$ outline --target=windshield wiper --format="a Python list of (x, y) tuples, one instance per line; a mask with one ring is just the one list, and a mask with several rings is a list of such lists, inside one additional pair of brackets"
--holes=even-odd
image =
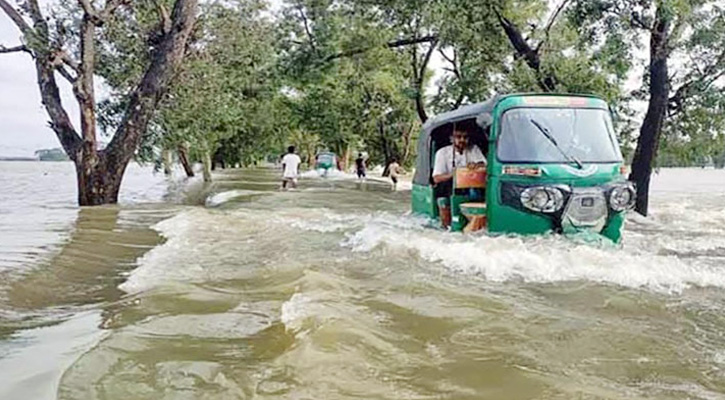
[(579, 169), (583, 169), (583, 165), (581, 161), (580, 161), (575, 157), (568, 154), (560, 147), (554, 137), (550, 133), (547, 128), (543, 127), (540, 123), (533, 119), (530, 119), (530, 122), (547, 138), (566, 159), (576, 164)]

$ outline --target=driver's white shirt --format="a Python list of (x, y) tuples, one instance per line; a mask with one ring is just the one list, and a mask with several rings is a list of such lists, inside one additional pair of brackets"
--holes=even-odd
[(433, 171), (433, 176), (453, 173), (454, 167), (465, 167), (470, 163), (482, 163), (486, 164), (486, 160), (479, 147), (474, 144), (472, 144), (461, 153), (455, 151), (455, 165), (454, 162), (454, 146), (450, 145), (442, 148), (437, 151), (435, 155), (435, 163)]

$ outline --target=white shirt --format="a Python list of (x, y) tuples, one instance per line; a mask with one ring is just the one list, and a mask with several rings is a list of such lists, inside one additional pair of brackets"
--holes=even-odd
[(438, 150), (435, 155), (435, 163), (433, 172), (433, 176), (453, 173), (454, 168), (466, 167), (470, 163), (482, 163), (486, 164), (486, 159), (477, 145), (471, 145), (465, 149), (462, 154), (455, 150), (455, 165), (454, 162), (454, 145), (449, 145)]
[(389, 173), (391, 177), (398, 177), (400, 165), (396, 162), (394, 162), (389, 165)]
[(284, 170), (283, 175), (284, 178), (296, 178), (298, 173), (298, 167), (301, 162), (300, 156), (292, 153), (288, 153), (283, 157), (282, 162), (284, 166)]

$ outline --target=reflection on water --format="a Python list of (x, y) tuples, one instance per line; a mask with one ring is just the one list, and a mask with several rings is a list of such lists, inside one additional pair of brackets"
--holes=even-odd
[[(0, 277), (0, 399), (34, 399), (55, 398), (61, 374), (81, 352), (98, 341), (104, 332), (99, 329), (106, 311), (97, 308), (98, 304), (113, 302), (124, 294), (116, 286), (123, 281), (123, 275), (135, 267), (135, 260), (161, 240), (149, 226), (175, 214), (175, 207), (159, 203), (168, 192), (166, 178), (136, 165), (131, 165), (124, 184), (125, 191), (120, 200), (122, 205), (79, 209), (75, 204), (75, 172), (71, 163), (49, 163), (0, 162), (0, 186), (7, 190), (0, 192)], [(130, 205), (140, 201), (146, 205)]]
[[(525, 238), (452, 235), (426, 228), (426, 221), (407, 215), (409, 192), (390, 192), (388, 182), (306, 178), (296, 191), (280, 192), (277, 173), (266, 169), (218, 172), (216, 183), (198, 192), (200, 206), (175, 206), (144, 200), (120, 206), (79, 210), (60, 231), (63, 244), (48, 256), (4, 262), (15, 270), (2, 291), (0, 370), (14, 370), (0, 377), (0, 397), (80, 399), (278, 399), (357, 398), (544, 399), (721, 398), (725, 392), (725, 316), (725, 275), (722, 270), (725, 248), (725, 195), (699, 190), (677, 190), (676, 180), (688, 175), (688, 188), (725, 183), (724, 171), (667, 171), (654, 179), (653, 217), (630, 219), (622, 248), (586, 246), (555, 236)], [(33, 248), (17, 239), (15, 249)], [(42, 353), (52, 362), (42, 364)]]

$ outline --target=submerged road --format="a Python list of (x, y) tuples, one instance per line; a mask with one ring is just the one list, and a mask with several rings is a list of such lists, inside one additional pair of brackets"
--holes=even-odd
[[(454, 235), (426, 228), (425, 221), (408, 215), (409, 191), (391, 192), (386, 182), (357, 183), (354, 179), (303, 179), (297, 191), (279, 192), (278, 171), (258, 169), (219, 172), (208, 196), (194, 196), (142, 171), (134, 171), (121, 206), (86, 209), (52, 206), (65, 201), (67, 195), (25, 206), (26, 220), (10, 205), (0, 208), (9, 223), (0, 230), (0, 302), (0, 398), (119, 399), (657, 399), (713, 399), (725, 397), (725, 210), (725, 194), (706, 189), (725, 182), (723, 170), (667, 170), (655, 179), (652, 218), (632, 218), (627, 224), (623, 246), (616, 248), (583, 245), (555, 236), (523, 238)], [(19, 182), (44, 171), (3, 166), (5, 179), (15, 182), (15, 193), (2, 202), (39, 191)], [(61, 175), (46, 184), (58, 185)]]

